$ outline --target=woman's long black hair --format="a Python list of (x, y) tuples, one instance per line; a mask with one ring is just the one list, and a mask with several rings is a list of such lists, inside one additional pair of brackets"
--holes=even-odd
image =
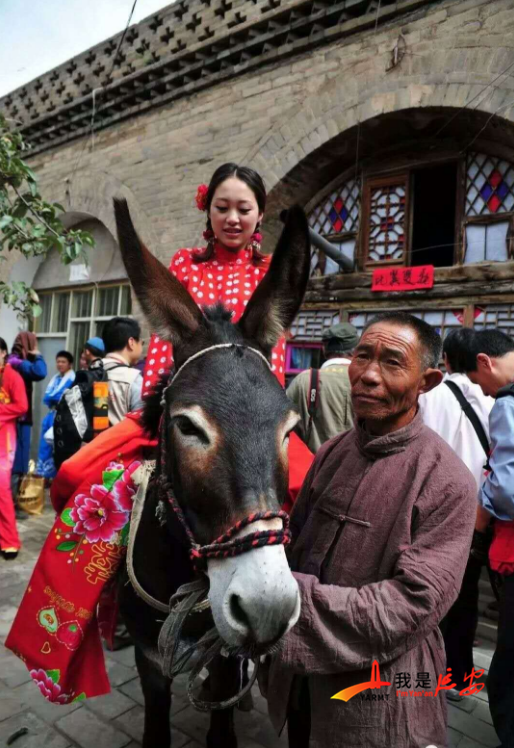
[[(209, 215), (211, 204), (215, 193), (218, 187), (226, 180), (235, 176), (243, 182), (251, 189), (255, 196), (260, 213), (264, 213), (266, 205), (266, 198), (267, 198), (265, 186), (261, 176), (254, 170), (249, 167), (243, 166), (230, 162), (222, 165), (217, 168), (213, 174), (209, 183), (206, 198), (206, 206), (207, 218), (206, 229), (212, 231), (212, 227)], [(214, 242), (209, 242), (205, 250), (201, 253), (195, 255), (195, 262), (203, 262), (208, 261), (212, 257), (214, 250)], [(263, 260), (265, 256), (253, 249), (252, 261), (257, 265)]]

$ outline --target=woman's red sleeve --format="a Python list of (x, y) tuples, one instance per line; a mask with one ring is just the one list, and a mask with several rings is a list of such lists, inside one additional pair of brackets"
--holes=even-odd
[(26, 414), (28, 410), (28, 403), (25, 384), (21, 376), (14, 370), (10, 366), (4, 370), (3, 386), (11, 402), (7, 404), (0, 404), (0, 425)]

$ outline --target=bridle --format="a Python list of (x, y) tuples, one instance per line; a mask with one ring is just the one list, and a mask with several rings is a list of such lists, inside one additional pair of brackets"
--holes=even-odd
[[(236, 523), (224, 533), (209, 544), (201, 545), (196, 542), (194, 535), (174, 492), (172, 483), (165, 474), (165, 468), (168, 444), (169, 416), (166, 400), (167, 391), (189, 364), (214, 350), (242, 348), (261, 358), (271, 371), (271, 364), (260, 351), (247, 345), (235, 343), (223, 343), (208, 347), (192, 355), (172, 374), (163, 392), (161, 403), (164, 407), (159, 428), (159, 440), (160, 448), (153, 482), (157, 491), (158, 506), (168, 505), (184, 531), (189, 547), (189, 557), (198, 576), (194, 581), (183, 585), (172, 595), (169, 605), (169, 614), (161, 629), (158, 643), (159, 651), (163, 659), (163, 673), (171, 678), (182, 672), (193, 655), (198, 654), (200, 658), (191, 671), (188, 686), (188, 697), (196, 708), (204, 710), (229, 708), (238, 702), (251, 688), (256, 679), (259, 667), (259, 658), (255, 662), (254, 670), (248, 684), (231, 698), (221, 702), (206, 702), (195, 697), (192, 692), (196, 677), (225, 647), (215, 627), (207, 632), (199, 641), (187, 647), (179, 654), (182, 628), (188, 616), (205, 610), (208, 606), (207, 594), (209, 589), (208, 578), (201, 572), (205, 571), (208, 559), (220, 559), (240, 555), (260, 547), (279, 544), (286, 545), (290, 542), (289, 517), (285, 511), (254, 512)], [(236, 537), (241, 530), (257, 521), (281, 518), (283, 525), (281, 530), (262, 530)]]
[[(280, 511), (255, 512), (234, 524), (230, 529), (210, 543), (202, 546), (198, 544), (174, 493), (172, 484), (164, 473), (164, 468), (167, 451), (167, 437), (169, 422), (169, 416), (166, 406), (166, 391), (186, 367), (193, 361), (216, 349), (243, 348), (260, 357), (271, 371), (271, 365), (264, 355), (256, 349), (242, 344), (232, 343), (225, 343), (211, 346), (198, 352), (187, 359), (174, 374), (172, 374), (163, 394), (164, 410), (159, 429), (160, 457), (158, 462), (156, 479), (159, 487), (159, 499), (166, 501), (175, 514), (183, 529), (190, 545), (189, 554), (195, 570), (199, 571), (205, 569), (207, 558), (219, 559), (236, 556), (262, 546), (282, 544), (287, 545), (290, 541), (289, 518), (286, 512)], [(280, 518), (284, 524), (281, 530), (265, 530), (247, 534), (240, 538), (234, 537), (244, 528), (256, 522)]]

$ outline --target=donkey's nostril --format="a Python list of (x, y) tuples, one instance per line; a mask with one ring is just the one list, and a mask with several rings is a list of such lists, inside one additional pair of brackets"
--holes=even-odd
[(250, 631), (251, 627), (249, 618), (242, 605), (240, 597), (236, 594), (232, 594), (230, 597), (229, 604), (230, 612), (233, 619), (240, 625), (249, 631)]

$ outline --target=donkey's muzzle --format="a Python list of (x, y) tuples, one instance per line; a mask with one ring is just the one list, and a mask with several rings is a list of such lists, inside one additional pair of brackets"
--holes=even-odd
[(267, 648), (280, 639), (298, 620), (300, 609), (300, 597), (297, 583), (289, 569), (283, 545), (258, 548), (239, 557), (220, 560), (210, 560), (208, 566), (210, 585), (209, 597), (214, 620), (219, 633), (230, 647)]

